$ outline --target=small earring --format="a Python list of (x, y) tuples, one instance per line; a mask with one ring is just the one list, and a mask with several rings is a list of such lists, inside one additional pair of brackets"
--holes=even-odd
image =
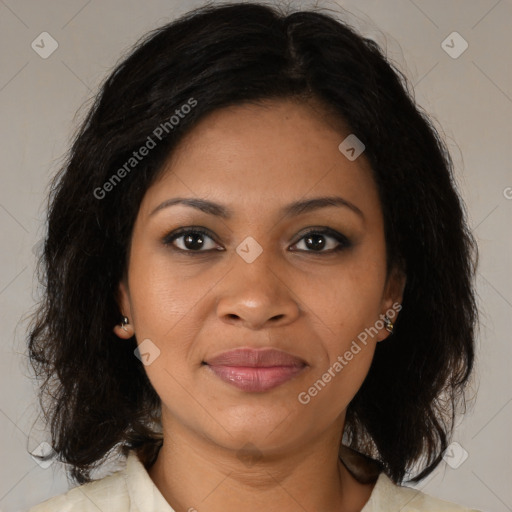
[(128, 332), (125, 326), (129, 324), (129, 319), (125, 316), (122, 317), (121, 328), (126, 332)]
[(385, 315), (384, 318), (385, 326), (386, 330), (392, 334), (393, 333), (394, 325), (391, 321), (387, 315)]

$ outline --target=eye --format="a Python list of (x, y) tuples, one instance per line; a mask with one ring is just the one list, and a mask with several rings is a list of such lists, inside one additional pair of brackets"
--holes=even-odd
[(206, 252), (215, 249), (220, 250), (214, 241), (213, 238), (205, 228), (186, 227), (188, 228), (181, 228), (166, 235), (162, 241), (166, 245), (172, 245), (176, 250), (191, 253)]
[[(162, 241), (164, 245), (172, 246), (175, 250), (192, 254), (204, 252), (205, 253), (213, 250), (224, 251), (215, 242), (212, 234), (204, 228), (198, 227), (187, 227), (180, 228), (166, 235)], [(342, 234), (329, 228), (315, 228), (308, 231), (291, 247), (296, 247), (293, 251), (316, 253), (334, 253), (345, 249), (351, 246), (351, 242)], [(303, 243), (303, 247), (296, 248)]]
[[(329, 228), (320, 228), (316, 229), (313, 229), (302, 235), (302, 238), (293, 247), (299, 246), (302, 242), (305, 249), (299, 249), (300, 251), (322, 253), (331, 253), (343, 250), (351, 246), (351, 244), (347, 237), (340, 233)], [(331, 242), (327, 241), (325, 239), (331, 239)]]

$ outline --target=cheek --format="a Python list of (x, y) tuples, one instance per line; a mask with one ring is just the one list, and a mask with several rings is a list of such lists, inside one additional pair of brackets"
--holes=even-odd
[(309, 409), (308, 414), (317, 419), (318, 426), (331, 424), (348, 406), (360, 388), (368, 373), (374, 355), (375, 343), (353, 342), (344, 340), (335, 346), (329, 347), (329, 362), (317, 368), (311, 378), (307, 380), (306, 385), (298, 397), (299, 402)]
[[(329, 280), (323, 280), (322, 293), (318, 290), (311, 298), (312, 308), (324, 324), (322, 339), (324, 353), (317, 361), (317, 366), (309, 384), (313, 385), (312, 394), (317, 393), (320, 400), (325, 406), (331, 399), (338, 405), (346, 407), (361, 386), (367, 374), (372, 361), (377, 341), (375, 337), (379, 329), (375, 329), (376, 323), (380, 319), (382, 294), (385, 280), (385, 267), (380, 258), (362, 255), (346, 260), (344, 265), (331, 270)], [(333, 413), (339, 409), (335, 406)]]
[(329, 329), (329, 351), (338, 350), (343, 350), (345, 344), (373, 325), (378, 320), (382, 305), (382, 298), (385, 280), (385, 267), (375, 259), (354, 258), (335, 269), (331, 269), (330, 273), (323, 281), (322, 291), (318, 290), (310, 299), (313, 311), (317, 312)]
[(172, 333), (177, 322), (191, 312), (201, 296), (205, 294), (207, 287), (201, 285), (199, 280), (190, 279), (182, 273), (181, 268), (172, 263), (171, 258), (162, 251), (152, 251), (148, 249), (139, 249), (135, 248), (130, 263), (130, 279), (129, 283), (137, 330), (142, 333), (151, 334), (157, 337), (165, 336)]
[(136, 338), (141, 354), (146, 347), (155, 356), (150, 359), (151, 363), (145, 366), (145, 370), (158, 394), (167, 400), (180, 400), (180, 383), (189, 384), (191, 359), (193, 353), (194, 341), (203, 323), (198, 316), (204, 296), (209, 288), (197, 279), (189, 279), (176, 270), (176, 266), (171, 264), (170, 259), (163, 255), (142, 251), (138, 253), (135, 250), (130, 263), (130, 289)]

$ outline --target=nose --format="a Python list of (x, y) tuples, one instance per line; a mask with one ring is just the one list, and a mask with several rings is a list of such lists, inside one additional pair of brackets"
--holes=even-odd
[(283, 326), (296, 320), (301, 313), (301, 309), (297, 298), (293, 291), (293, 284), (290, 278), (290, 273), (285, 271), (284, 262), (277, 262), (274, 256), (264, 251), (257, 259), (250, 263), (235, 254), (233, 267), (221, 281), (218, 286), (217, 315), (224, 322), (254, 330), (269, 327)]

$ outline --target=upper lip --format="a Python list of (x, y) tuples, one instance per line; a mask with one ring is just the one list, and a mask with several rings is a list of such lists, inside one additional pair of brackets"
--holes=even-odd
[(274, 349), (263, 349), (241, 348), (224, 352), (214, 357), (210, 358), (205, 361), (209, 366), (260, 367), (265, 367), (288, 366), (292, 367), (305, 366), (306, 362), (300, 358), (289, 353)]

